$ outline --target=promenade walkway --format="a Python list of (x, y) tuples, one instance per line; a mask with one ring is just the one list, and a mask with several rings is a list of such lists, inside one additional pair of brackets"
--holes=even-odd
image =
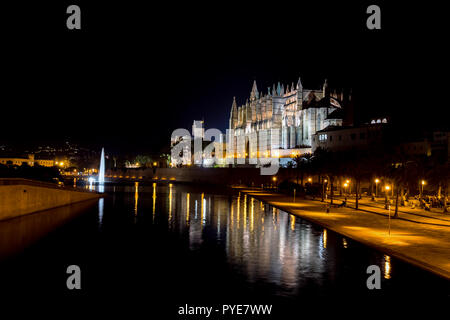
[[(278, 208), (320, 225), (367, 245), (439, 275), (450, 280), (450, 218), (445, 214), (416, 209), (408, 209), (400, 206), (399, 218), (393, 219), (393, 210), (391, 210), (391, 219), (389, 219), (388, 210), (384, 210), (384, 204), (379, 201), (371, 204), (369, 199), (363, 199), (360, 204), (360, 210), (354, 210), (354, 199), (347, 198), (347, 204), (351, 207), (333, 208), (327, 213), (328, 204), (320, 201), (321, 199), (312, 200), (298, 199), (294, 202), (293, 197), (260, 189), (248, 188), (235, 188), (240, 191), (272, 205)], [(335, 203), (340, 204), (343, 200), (337, 199)]]

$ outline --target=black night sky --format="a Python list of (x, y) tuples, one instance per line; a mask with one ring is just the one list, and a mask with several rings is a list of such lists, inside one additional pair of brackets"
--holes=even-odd
[[(73, 1), (35, 2), (7, 5), (2, 11), (2, 114), (0, 143), (22, 145), (69, 140), (95, 148), (103, 146), (114, 151), (158, 151), (169, 144), (171, 131), (178, 127), (190, 128), (193, 120), (203, 118), (207, 128), (226, 129), (233, 95), (242, 104), (249, 95), (252, 83), (256, 79), (260, 90), (266, 91), (277, 80), (289, 85), (301, 76), (304, 87), (319, 89), (327, 77), (332, 88), (352, 88), (358, 119), (363, 122), (371, 116), (390, 114), (398, 126), (415, 130), (424, 127), (445, 125), (448, 121), (445, 116), (445, 88), (439, 77), (446, 72), (448, 51), (445, 47), (446, 35), (444, 11), (434, 6), (417, 6), (409, 2), (396, 5), (378, 1), (373, 2), (274, 1), (266, 4), (260, 1), (245, 2), (217, 1), (155, 4), (125, 1)], [(82, 12), (82, 31), (66, 30), (66, 9), (69, 4), (79, 4)], [(374, 3), (379, 4), (382, 11), (382, 30), (371, 31), (366, 28), (366, 7)]]

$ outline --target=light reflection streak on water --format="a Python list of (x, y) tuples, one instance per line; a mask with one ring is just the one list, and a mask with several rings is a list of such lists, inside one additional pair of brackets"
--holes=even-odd
[(384, 268), (384, 278), (387, 279), (391, 279), (391, 261), (390, 256), (386, 255), (384, 255), (384, 261), (385, 259)]
[(135, 216), (137, 216), (138, 208), (138, 204), (139, 194), (138, 189), (139, 191), (139, 182), (135, 182), (135, 203), (134, 210)]
[(206, 199), (204, 197), (204, 193), (202, 193), (201, 196), (201, 200), (202, 204), (201, 208), (202, 222), (202, 226), (203, 226), (206, 220)]
[(198, 206), (198, 202), (199, 201), (195, 200), (195, 208), (194, 212), (195, 210), (194, 219), (197, 220), (197, 216)]
[(244, 226), (244, 230), (246, 230), (247, 220), (247, 195), (244, 195), (244, 211), (243, 220)]
[(154, 220), (155, 215), (156, 199), (156, 183), (153, 183), (153, 187), (152, 202), (152, 216), (153, 214), (152, 219)]
[(254, 198), (251, 198), (251, 207), (250, 224), (250, 231), (253, 232), (254, 226)]
[(230, 209), (230, 215), (231, 227), (235, 226), (234, 225), (234, 215), (233, 204), (231, 204)]
[(172, 218), (172, 191), (173, 185), (171, 184), (169, 184), (169, 219), (171, 222)]
[(101, 227), (103, 223), (104, 207), (104, 198), (100, 198), (98, 204), (98, 210), (99, 226)]
[(237, 227), (239, 230), (240, 218), (240, 192), (239, 195), (237, 199)]
[(190, 201), (190, 193), (187, 193), (186, 198), (186, 222), (189, 223), (190, 215), (189, 209)]

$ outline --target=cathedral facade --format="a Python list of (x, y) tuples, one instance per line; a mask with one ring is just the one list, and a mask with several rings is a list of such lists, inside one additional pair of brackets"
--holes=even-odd
[(344, 100), (343, 91), (330, 93), (326, 79), (321, 89), (317, 90), (303, 88), (300, 78), (297, 83), (285, 86), (279, 83), (271, 88), (267, 88), (266, 93), (259, 92), (255, 80), (249, 97), (245, 104), (238, 106), (234, 97), (229, 120), (229, 137), (227, 137), (227, 154), (234, 154), (234, 158), (240, 159), (245, 158), (251, 159), (268, 157), (291, 158), (296, 155), (311, 152), (312, 135), (330, 125), (338, 126), (342, 125), (343, 119), (342, 101)]

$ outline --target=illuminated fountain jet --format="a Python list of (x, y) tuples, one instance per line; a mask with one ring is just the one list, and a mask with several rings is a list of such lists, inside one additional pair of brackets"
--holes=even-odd
[(99, 171), (98, 176), (98, 183), (99, 185), (103, 185), (105, 181), (105, 159), (104, 148), (102, 148), (100, 163)]

